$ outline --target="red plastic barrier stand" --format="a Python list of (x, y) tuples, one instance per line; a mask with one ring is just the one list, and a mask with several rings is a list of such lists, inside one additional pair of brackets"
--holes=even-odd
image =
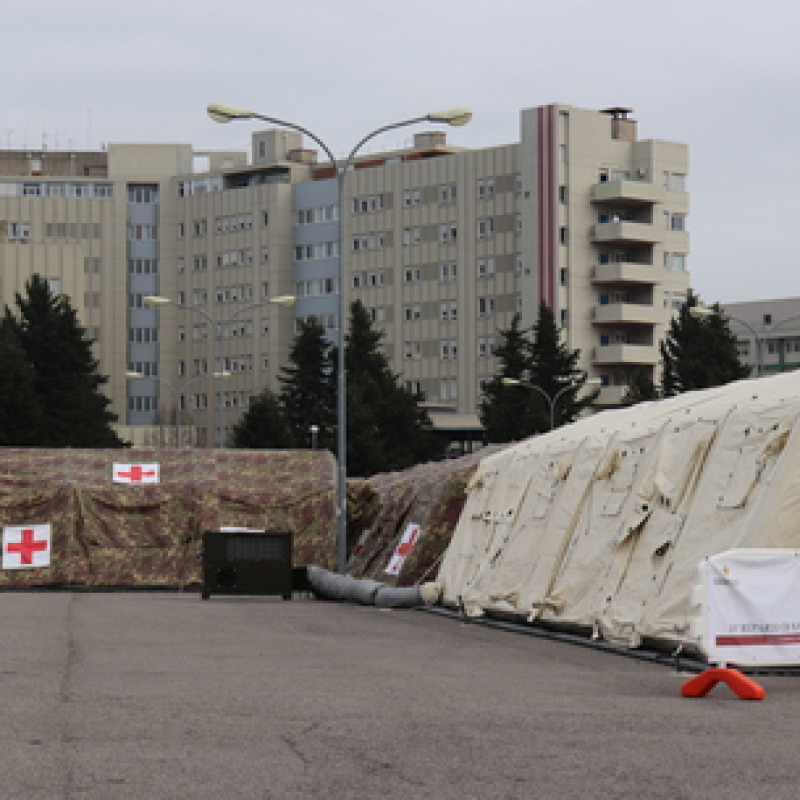
[(681, 693), (685, 697), (703, 697), (720, 682), (726, 683), (740, 699), (751, 700), (763, 700), (766, 695), (766, 689), (734, 668), (719, 668), (709, 668), (683, 684)]

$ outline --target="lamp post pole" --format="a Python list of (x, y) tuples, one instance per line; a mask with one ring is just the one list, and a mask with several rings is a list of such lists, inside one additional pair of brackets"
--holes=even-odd
[[(510, 378), (502, 378), (501, 383), (505, 386), (518, 386), (536, 391), (547, 401), (549, 409), (549, 422), (551, 431), (555, 429), (555, 411), (558, 400), (570, 389), (574, 389), (579, 386), (578, 382), (573, 380), (562, 387), (552, 395), (539, 386), (526, 381)], [(590, 378), (583, 382), (583, 386), (593, 386), (600, 385), (600, 380), (596, 378)]]
[[(175, 415), (175, 421), (174, 423), (176, 448), (180, 447), (181, 429), (181, 417), (182, 411), (180, 399), (182, 394), (187, 390), (190, 385), (204, 379), (206, 375), (199, 375), (193, 377), (176, 388), (171, 382), (166, 379), (155, 376), (152, 376), (156, 382), (165, 384), (170, 390), (173, 396), (173, 400)], [(146, 377), (143, 373), (135, 371), (126, 371), (125, 375), (126, 379), (131, 380), (142, 379)], [(232, 373), (224, 371), (212, 372), (211, 378), (229, 378)]]
[(343, 207), (346, 177), (358, 152), (368, 141), (385, 132), (423, 122), (432, 122), (460, 126), (468, 123), (472, 115), (469, 109), (457, 108), (431, 113), (382, 126), (365, 135), (352, 149), (346, 158), (340, 161), (333, 154), (330, 148), (315, 134), (301, 125), (249, 110), (212, 102), (207, 109), (208, 116), (216, 122), (225, 123), (235, 120), (259, 120), (297, 131), (314, 141), (325, 153), (334, 171), (337, 182), (337, 232), (338, 244), (339, 340), (337, 354), (336, 414), (337, 424), (336, 534), (337, 568), (340, 573), (346, 573), (347, 563), (347, 464), (346, 458), (347, 432), (345, 337), (347, 310), (344, 281), (346, 276), (343, 234)]
[(723, 311), (717, 311), (704, 305), (696, 305), (689, 308), (689, 315), (696, 319), (700, 319), (718, 314), (722, 315), (727, 319), (734, 321), (746, 328), (753, 336), (755, 348), (756, 373), (756, 377), (761, 377), (763, 360), (762, 355), (762, 344), (763, 338), (753, 326), (745, 320), (731, 315)]
[[(212, 348), (212, 376), (225, 376), (231, 374), (224, 369), (224, 330), (240, 315), (253, 309), (273, 304), (289, 307), (294, 304), (295, 299), (294, 295), (284, 295), (276, 297), (243, 307), (225, 319), (219, 321), (215, 320), (203, 309), (197, 306), (191, 306), (174, 301), (166, 297), (151, 295), (144, 298), (145, 305), (151, 307), (170, 305), (179, 309), (196, 313), (203, 317), (212, 327), (220, 361), (220, 370), (214, 370), (215, 353)], [(225, 404), (220, 390), (219, 407), (219, 437), (218, 448), (225, 448)]]

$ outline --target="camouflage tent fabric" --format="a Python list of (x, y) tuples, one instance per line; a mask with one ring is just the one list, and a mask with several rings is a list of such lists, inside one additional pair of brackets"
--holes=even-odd
[[(0, 570), (0, 587), (55, 586), (186, 586), (200, 583), (202, 532), (230, 526), (293, 532), (295, 566), (313, 564), (332, 568), (335, 562), (335, 460), (325, 451), (162, 450), (140, 449), (110, 450), (51, 450), (0, 448), (0, 525), (5, 526), (50, 523), (52, 532), (50, 567)], [(158, 463), (160, 476), (159, 484), (120, 484), (111, 482), (114, 463), (131, 464)]]
[[(381, 474), (366, 480), (349, 482), (348, 489), (349, 550), (352, 554), (348, 572), (355, 577), (374, 579), (390, 585), (411, 586), (435, 578), (440, 560), (449, 543), (465, 502), (467, 485), (481, 459), (501, 448), (493, 446), (457, 459), (423, 464), (402, 472)], [(419, 536), (396, 575), (387, 573), (386, 569), (409, 524), (419, 525)]]

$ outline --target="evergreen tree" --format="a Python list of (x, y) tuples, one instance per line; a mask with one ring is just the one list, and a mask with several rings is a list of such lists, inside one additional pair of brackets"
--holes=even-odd
[(599, 389), (578, 398), (588, 377), (577, 365), (580, 354), (580, 350), (569, 350), (563, 342), (552, 311), (546, 303), (540, 302), (538, 317), (533, 329), (533, 338), (530, 348), (529, 383), (542, 389), (550, 399), (550, 403), (536, 391), (539, 412), (536, 416), (536, 430), (542, 432), (550, 429), (551, 409), (555, 427), (574, 421), (584, 409), (591, 407), (598, 395)]
[[(510, 329), (502, 332), (502, 343), (495, 351), (500, 360), (500, 373), (488, 384), (479, 412), (490, 442), (501, 442), (518, 440), (537, 433), (549, 431), (551, 424), (551, 409), (554, 428), (573, 420), (597, 398), (598, 390), (584, 397), (578, 398), (587, 378), (587, 374), (576, 367), (580, 352), (568, 350), (561, 340), (551, 309), (542, 302), (537, 321), (530, 334), (520, 329), (520, 315), (515, 315)], [(503, 385), (503, 378), (521, 382), (516, 386)]]
[(27, 297), (16, 294), (16, 303), (21, 315), (17, 323), (7, 316), (34, 371), (34, 387), (43, 412), (42, 443), (49, 447), (120, 447), (123, 443), (111, 427), (117, 416), (109, 410), (110, 401), (100, 390), (109, 379), (97, 373), (98, 363), (91, 352), (91, 343), (78, 321), (76, 313), (65, 296), (53, 296), (46, 281), (35, 274), (26, 284)]
[(34, 446), (42, 444), (43, 426), (43, 417), (40, 403), (34, 388), (35, 375), (17, 336), (14, 320), (10, 316), (10, 312), (6, 309), (6, 315), (0, 324), (0, 446)]
[(647, 368), (641, 367), (633, 370), (631, 376), (628, 387), (622, 399), (622, 405), (634, 405), (640, 402), (656, 400), (659, 396), (658, 389), (651, 378)]
[(514, 314), (510, 328), (500, 331), (500, 342), (495, 349), (495, 355), (499, 360), (499, 372), (484, 387), (484, 396), (479, 405), (479, 416), (489, 442), (499, 443), (522, 440), (535, 433), (533, 392), (522, 387), (504, 385), (502, 379), (525, 380), (530, 368), (530, 343), (525, 331), (521, 329), (521, 314)]
[(277, 449), (290, 448), (295, 445), (289, 426), (284, 416), (280, 402), (269, 389), (266, 389), (252, 400), (247, 411), (233, 427), (231, 440), (232, 448), (264, 449)]
[(282, 373), (278, 378), (282, 385), (279, 398), (283, 416), (290, 430), (290, 434), (296, 447), (309, 447), (310, 425), (317, 425), (319, 432), (318, 447), (335, 451), (336, 396), (333, 365), (331, 361), (331, 347), (325, 336), (324, 328), (316, 319), (312, 318), (303, 322), (290, 353), (290, 364), (282, 368)]
[(698, 305), (698, 298), (690, 291), (677, 316), (671, 320), (667, 335), (660, 344), (663, 367), (662, 378), (662, 394), (667, 398), (687, 391), (718, 386), (746, 377), (750, 369), (739, 361), (736, 339), (730, 329), (728, 321), (717, 303), (713, 307), (714, 314), (698, 318), (692, 315), (691, 309)]
[(433, 432), (428, 414), (417, 405), (423, 398), (408, 391), (399, 384), (398, 377), (391, 372), (387, 358), (380, 350), (383, 334), (373, 329), (370, 317), (363, 304), (356, 300), (351, 306), (350, 330), (346, 338), (347, 400), (347, 454), (348, 474), (355, 476), (366, 477), (379, 472), (401, 470), (431, 459), (443, 453), (443, 444)]

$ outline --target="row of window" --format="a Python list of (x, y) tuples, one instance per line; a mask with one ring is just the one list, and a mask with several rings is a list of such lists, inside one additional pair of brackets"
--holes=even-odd
[(299, 298), (302, 297), (311, 297), (329, 295), (338, 293), (338, 279), (330, 277), (295, 282), (295, 296)]
[(300, 209), (296, 211), (295, 219), (297, 224), (304, 225), (327, 222), (332, 222), (338, 220), (338, 205), (334, 204), (330, 204), (322, 206), (310, 208)]
[(217, 233), (221, 233), (242, 230), (247, 230), (252, 229), (254, 216), (253, 213), (241, 213), (243, 214), (223, 215), (215, 218), (215, 229)]
[(83, 182), (44, 182), (24, 182), (2, 181), (0, 185), (0, 196), (24, 196), (96, 198), (113, 198), (113, 183)]
[(338, 242), (332, 241), (312, 244), (295, 246), (295, 262), (306, 261), (338, 257), (339, 253), (339, 247)]

